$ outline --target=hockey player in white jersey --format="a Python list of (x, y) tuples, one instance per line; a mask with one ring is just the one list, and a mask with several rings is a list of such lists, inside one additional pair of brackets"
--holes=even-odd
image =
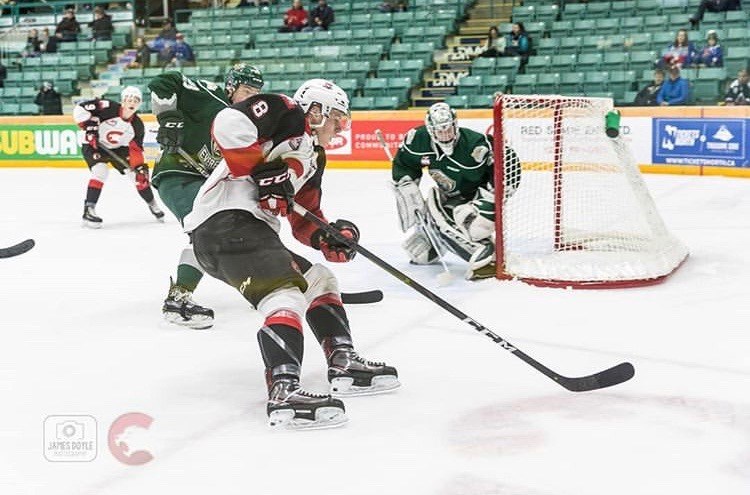
[[(337, 397), (309, 393), (300, 387), (299, 381), (303, 347), (302, 320), (304, 316), (324, 351), (328, 364), (328, 377), (333, 395), (361, 395), (389, 391), (400, 385), (395, 367), (362, 359), (354, 349), (347, 315), (342, 304), (336, 278), (324, 265), (312, 263), (287, 249), (278, 237), (279, 216), (287, 216), (296, 240), (321, 251), (330, 262), (348, 262), (356, 252), (291, 210), (295, 201), (320, 217), (321, 181), (326, 161), (323, 147), (349, 123), (349, 102), (346, 93), (330, 81), (314, 79), (304, 83), (291, 99), (283, 95), (258, 94), (219, 112), (214, 121), (212, 135), (224, 158), (199, 191), (192, 211), (185, 219), (185, 230), (192, 233), (195, 256), (206, 272), (236, 288), (266, 319), (257, 335), (265, 366), (269, 396), (267, 406), (270, 424), (297, 428), (336, 427), (346, 421), (344, 405)], [(344, 236), (357, 240), (360, 232), (351, 221), (337, 220), (331, 224)]]
[(143, 154), (144, 124), (136, 112), (142, 103), (142, 93), (137, 87), (129, 86), (122, 90), (120, 103), (107, 99), (96, 98), (84, 101), (75, 106), (73, 116), (76, 123), (84, 132), (81, 139), (82, 153), (91, 173), (84, 204), (83, 221), (85, 227), (100, 228), (103, 220), (97, 215), (95, 208), (109, 172), (107, 164), (111, 163), (118, 172), (132, 177), (139, 195), (147, 204), (151, 213), (159, 220), (163, 221), (164, 214), (157, 204), (150, 183), (148, 166), (145, 162)]

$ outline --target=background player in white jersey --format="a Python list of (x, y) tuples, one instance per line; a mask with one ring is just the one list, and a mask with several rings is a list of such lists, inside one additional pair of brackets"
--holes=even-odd
[[(356, 252), (291, 210), (295, 201), (320, 217), (321, 181), (326, 159), (323, 148), (337, 133), (348, 126), (349, 102), (346, 93), (330, 81), (315, 79), (303, 83), (292, 100), (283, 95), (258, 94), (219, 112), (215, 118), (212, 132), (224, 158), (200, 190), (191, 213), (185, 219), (185, 229), (192, 233), (196, 257), (207, 273), (238, 289), (243, 296), (266, 317), (257, 335), (265, 366), (269, 395), (267, 410), (271, 426), (284, 424), (290, 427), (323, 427), (339, 425), (346, 421), (343, 402), (328, 395), (313, 394), (301, 389), (299, 381), (303, 349), (302, 319), (304, 315), (326, 355), (332, 393), (343, 395), (371, 394), (390, 390), (400, 386), (395, 368), (364, 360), (354, 351), (347, 315), (342, 304), (336, 278), (326, 266), (312, 263), (287, 249), (277, 235), (280, 225), (277, 215), (288, 216), (296, 240), (321, 251), (329, 262), (346, 262), (353, 258)], [(357, 240), (360, 233), (354, 224), (344, 219), (331, 223), (344, 236)]]
[(129, 86), (122, 90), (120, 103), (111, 100), (97, 98), (81, 102), (74, 108), (73, 115), (75, 121), (84, 132), (82, 138), (82, 153), (91, 173), (84, 205), (83, 221), (85, 226), (96, 228), (102, 227), (102, 220), (96, 213), (95, 208), (109, 172), (107, 165), (109, 163), (124, 176), (127, 172), (133, 179), (137, 190), (155, 217), (163, 222), (164, 214), (156, 203), (150, 184), (148, 165), (144, 161), (143, 151), (144, 125), (137, 113), (142, 101), (141, 91), (137, 87)]

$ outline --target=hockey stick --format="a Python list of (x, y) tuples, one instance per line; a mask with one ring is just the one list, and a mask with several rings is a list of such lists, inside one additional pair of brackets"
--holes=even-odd
[[(383, 297), (382, 291), (378, 290), (373, 290), (369, 291), (347, 293), (341, 292), (341, 299), (343, 304), (368, 304), (382, 301)], [(193, 158), (185, 151), (181, 147), (177, 147), (176, 150), (187, 162), (197, 170), (201, 170), (205, 171), (205, 168), (199, 166)]]
[(104, 150), (107, 155), (113, 160), (119, 164), (123, 169), (121, 172), (122, 175), (126, 175), (125, 174), (132, 169), (129, 164), (125, 162), (122, 158), (109, 149), (103, 146), (96, 148), (99, 149)]
[[(438, 279), (439, 285), (449, 285), (452, 281), (453, 277), (445, 262), (440, 255), (440, 251), (438, 241), (434, 236), (434, 234), (427, 223), (427, 221), (421, 211), (416, 212), (417, 219), (423, 231), (426, 235), (431, 246), (435, 251), (439, 257), (439, 260), (443, 268), (443, 272), (438, 275)], [(374, 131), (389, 161), (393, 162), (393, 156), (388, 146), (380, 129)]]
[[(4, 248), (0, 248), (0, 258), (8, 258), (16, 256), (23, 254), (27, 252), (35, 246), (35, 241), (32, 239), (28, 239), (17, 244)], [(381, 296), (382, 299), (382, 293)]]
[(350, 248), (355, 250), (362, 255), (454, 316), (472, 326), (474, 329), (540, 372), (570, 391), (577, 392), (594, 390), (612, 386), (626, 381), (633, 377), (635, 372), (633, 365), (627, 362), (621, 363), (613, 367), (591, 375), (580, 377), (565, 377), (550, 369), (523, 352), (512, 344), (412, 279), (407, 275), (400, 271), (354, 241), (344, 236), (336, 229), (300, 205), (295, 203), (293, 207), (296, 212), (317, 225), (326, 232)]

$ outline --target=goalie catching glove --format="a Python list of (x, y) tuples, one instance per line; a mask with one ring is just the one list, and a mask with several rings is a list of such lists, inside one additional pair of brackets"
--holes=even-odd
[(270, 162), (259, 165), (249, 174), (258, 187), (258, 194), (260, 207), (273, 215), (287, 216), (291, 212), (294, 201), (294, 188), (291, 182), (288, 166), (282, 159), (278, 158)]
[[(313, 233), (311, 240), (311, 246), (321, 251), (327, 261), (334, 262), (347, 262), (352, 260), (356, 254), (356, 250), (337, 238), (337, 237), (321, 229), (319, 229)], [(334, 228), (344, 237), (356, 244), (359, 240), (360, 236), (358, 228), (350, 221), (340, 219), (330, 224)]]
[(156, 136), (156, 140), (163, 148), (166, 153), (176, 153), (178, 148), (182, 146), (184, 138), (184, 118), (182, 112), (178, 110), (169, 110), (161, 113), (156, 117), (159, 124), (159, 128)]
[(407, 230), (418, 222), (417, 212), (425, 213), (425, 203), (418, 184), (408, 176), (404, 176), (397, 182), (391, 183), (396, 197), (397, 211), (402, 232), (406, 232)]

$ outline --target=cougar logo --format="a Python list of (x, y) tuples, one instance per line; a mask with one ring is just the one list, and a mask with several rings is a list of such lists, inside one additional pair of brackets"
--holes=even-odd
[(122, 415), (115, 420), (111, 426), (108, 433), (108, 445), (111, 452), (116, 459), (125, 464), (132, 465), (141, 465), (149, 462), (153, 459), (153, 455), (144, 447), (148, 444), (148, 440), (145, 434), (148, 431), (154, 419), (145, 413), (131, 412)]
[(112, 130), (105, 133), (105, 139), (108, 143), (115, 144), (119, 143), (119, 137), (123, 135), (124, 134), (122, 131)]

